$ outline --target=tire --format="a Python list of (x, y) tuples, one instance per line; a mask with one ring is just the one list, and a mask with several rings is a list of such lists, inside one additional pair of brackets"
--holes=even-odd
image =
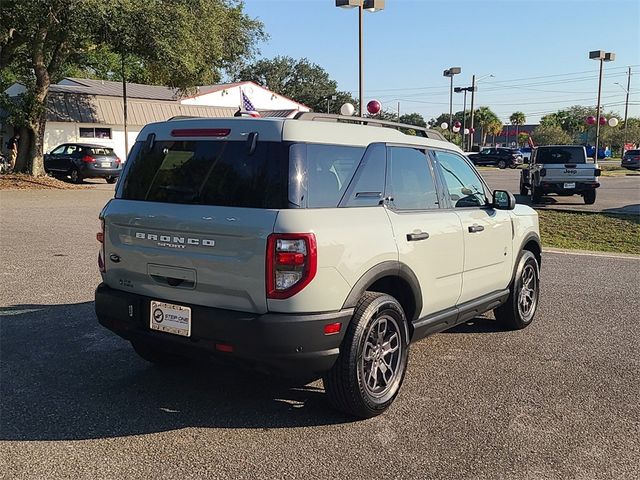
[(505, 303), (494, 310), (496, 320), (505, 328), (509, 330), (516, 330), (525, 328), (532, 323), (538, 306), (539, 290), (539, 267), (538, 262), (534, 254), (527, 250), (523, 250), (520, 255), (517, 266), (514, 278), (511, 284), (509, 297)]
[(505, 160), (499, 160), (497, 164), (498, 168), (501, 169), (505, 169), (507, 166), (507, 164)]
[(509, 168), (511, 169), (515, 169), (517, 168), (517, 164), (515, 163), (511, 163), (510, 165), (509, 163)]
[(158, 366), (165, 367), (175, 367), (183, 365), (188, 362), (186, 358), (178, 355), (165, 352), (152, 346), (147, 343), (132, 341), (131, 343), (136, 353), (145, 360)]
[(595, 203), (596, 199), (596, 190), (594, 189), (595, 190), (590, 190), (585, 192), (583, 195), (584, 203), (587, 205), (591, 205)]
[(78, 184), (82, 183), (82, 177), (79, 171), (75, 168), (74, 168), (70, 171), (69, 175), (73, 183)]
[[(381, 414), (393, 403), (400, 389), (406, 370), (408, 358), (408, 334), (407, 323), (403, 309), (396, 299), (388, 295), (375, 292), (366, 292), (359, 301), (340, 348), (340, 354), (332, 369), (322, 378), (330, 403), (337, 409), (345, 413), (361, 418), (370, 418)], [(393, 371), (389, 378), (385, 378), (388, 371)], [(385, 344), (388, 351), (384, 354)]]
[(531, 189), (531, 195), (532, 203), (536, 204), (540, 204), (542, 201), (542, 194), (539, 190), (534, 187), (536, 186), (532, 186)]
[(111, 177), (106, 177), (105, 179), (108, 184), (115, 184), (117, 180), (117, 177), (109, 176)]
[(519, 188), (519, 192), (521, 196), (527, 196), (529, 192), (527, 188), (522, 182), (522, 180), (521, 180)]

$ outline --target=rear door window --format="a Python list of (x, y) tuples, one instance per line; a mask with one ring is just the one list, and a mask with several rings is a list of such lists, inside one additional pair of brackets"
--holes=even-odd
[(251, 155), (246, 142), (236, 141), (156, 141), (150, 151), (138, 145), (136, 156), (132, 156), (122, 187), (118, 193), (120, 199), (173, 203), (242, 207), (253, 208), (284, 208), (286, 204), (286, 158), (283, 154), (284, 145), (279, 142), (257, 142), (255, 151)]
[(392, 198), (390, 205), (394, 208), (401, 210), (423, 210), (440, 208), (435, 182), (427, 158), (426, 152), (422, 149), (407, 147), (388, 147), (388, 161), (387, 192)]

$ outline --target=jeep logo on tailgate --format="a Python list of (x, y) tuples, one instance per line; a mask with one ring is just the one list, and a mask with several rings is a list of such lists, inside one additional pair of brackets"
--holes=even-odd
[(184, 249), (187, 245), (198, 246), (213, 247), (216, 242), (212, 239), (202, 239), (189, 237), (185, 237), (173, 235), (154, 234), (142, 232), (136, 232), (134, 236), (138, 239), (142, 239), (155, 241), (158, 246), (171, 248)]
[(565, 169), (564, 173), (569, 174), (577, 174), (577, 170), (575, 169)]

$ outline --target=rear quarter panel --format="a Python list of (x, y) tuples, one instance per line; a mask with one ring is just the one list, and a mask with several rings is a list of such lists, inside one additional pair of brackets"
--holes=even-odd
[(340, 310), (355, 283), (371, 268), (384, 261), (398, 261), (397, 248), (389, 220), (384, 208), (378, 207), (281, 210), (276, 220), (274, 233), (314, 233), (316, 237), (318, 256), (318, 268), (315, 278), (302, 291), (290, 298), (281, 300), (268, 299), (268, 311), (289, 313), (298, 312), (319, 312)]

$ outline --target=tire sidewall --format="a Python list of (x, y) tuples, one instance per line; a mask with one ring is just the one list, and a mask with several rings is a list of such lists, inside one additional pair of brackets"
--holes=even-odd
[[(512, 307), (518, 323), (523, 327), (529, 325), (533, 320), (537, 312), (540, 290), (540, 285), (539, 266), (537, 260), (531, 251), (525, 250), (521, 253), (519, 260), (514, 281), (512, 295)], [(535, 303), (535, 308), (532, 314), (528, 320), (523, 319), (521, 315), (518, 303), (518, 299), (520, 288), (522, 285), (522, 273), (526, 265), (532, 265), (534, 269), (536, 278)]]

